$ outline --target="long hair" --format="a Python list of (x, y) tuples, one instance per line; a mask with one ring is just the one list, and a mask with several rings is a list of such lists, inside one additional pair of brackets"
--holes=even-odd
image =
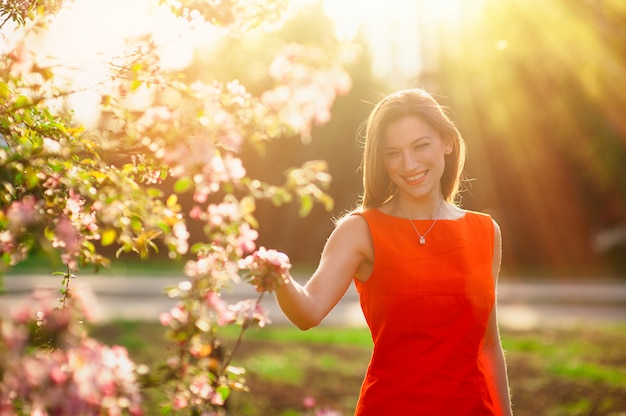
[(461, 176), (465, 160), (465, 145), (462, 136), (441, 105), (428, 93), (421, 89), (408, 89), (401, 90), (386, 97), (375, 106), (366, 122), (364, 150), (362, 162), (363, 183), (364, 189), (360, 205), (360, 209), (379, 207), (393, 197), (398, 190), (386, 171), (383, 151), (385, 130), (388, 125), (406, 116), (417, 116), (437, 131), (443, 141), (452, 143), (452, 153), (445, 155), (445, 166), (441, 181), (441, 186), (444, 198), (449, 202), (454, 203), (460, 188)]

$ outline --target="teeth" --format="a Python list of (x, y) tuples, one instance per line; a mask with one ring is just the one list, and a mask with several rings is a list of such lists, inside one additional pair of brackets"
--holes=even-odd
[(426, 175), (426, 171), (425, 171), (416, 175), (408, 177), (406, 178), (410, 181), (416, 181), (420, 179)]

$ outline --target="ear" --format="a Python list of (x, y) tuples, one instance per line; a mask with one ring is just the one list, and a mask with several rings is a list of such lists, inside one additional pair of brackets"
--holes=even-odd
[(450, 141), (444, 145), (444, 154), (447, 155), (451, 154), (453, 150), (453, 145), (452, 141)]

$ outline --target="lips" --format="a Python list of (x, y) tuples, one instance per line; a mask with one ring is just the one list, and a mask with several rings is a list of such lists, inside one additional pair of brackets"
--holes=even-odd
[(404, 177), (405, 181), (410, 184), (415, 184), (419, 183), (424, 179), (428, 172), (428, 170), (426, 170), (413, 175)]

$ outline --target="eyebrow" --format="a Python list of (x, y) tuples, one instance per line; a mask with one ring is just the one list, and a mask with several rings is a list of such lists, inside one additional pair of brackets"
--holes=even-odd
[[(432, 139), (432, 136), (426, 135), (422, 136), (421, 136), (414, 139), (410, 142), (410, 145), (413, 145), (418, 143), (424, 140), (431, 139)], [(386, 146), (385, 145), (385, 149), (394, 149), (394, 147)]]

